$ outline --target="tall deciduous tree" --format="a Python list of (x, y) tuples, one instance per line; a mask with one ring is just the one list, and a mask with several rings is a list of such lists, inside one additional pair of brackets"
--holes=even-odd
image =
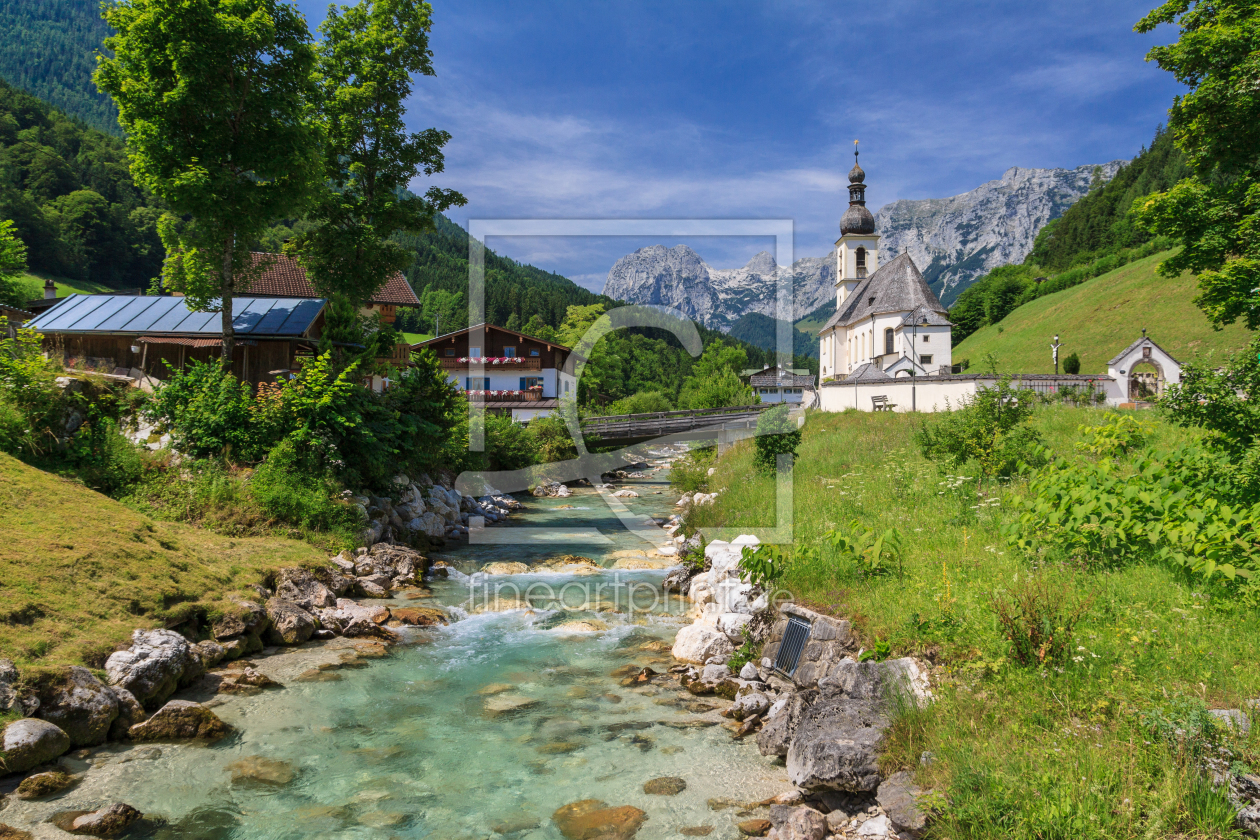
[(20, 279), (26, 270), (26, 247), (16, 235), (16, 227), (13, 221), (0, 219), (0, 303), (18, 307), (24, 305), (24, 291)]
[(1154, 194), (1136, 208), (1139, 222), (1152, 232), (1181, 240), (1183, 250), (1162, 264), (1159, 272), (1173, 277), (1188, 269), (1199, 276), (1200, 293), (1195, 301), (1217, 327), (1243, 318), (1249, 329), (1260, 329), (1260, 5), (1254, 0), (1168, 0), (1136, 24), (1138, 32), (1148, 32), (1167, 22), (1181, 27), (1177, 42), (1153, 48), (1147, 56), (1191, 89), (1186, 95), (1176, 97), (1170, 112), (1169, 128), (1196, 175), (1165, 192)]
[(354, 6), (331, 7), (322, 26), (316, 77), (320, 94), (320, 110), (327, 137), (323, 160), (325, 183), (309, 217), (319, 225), (291, 242), (321, 293), (359, 302), (370, 298), (392, 274), (410, 266), (414, 255), (390, 238), (395, 232), (434, 230), (434, 215), (466, 200), (456, 191), (431, 186), (422, 197), (408, 193), (408, 184), (422, 173), (428, 177), (444, 171), (442, 148), (451, 136), (435, 127), (409, 134), (404, 123), (405, 102), (412, 92), (414, 75), (434, 75), (428, 40), (431, 26), (430, 4), (413, 0), (363, 0)]
[(99, 88), (113, 97), (130, 142), (132, 175), (172, 209), (160, 226), (167, 253), (163, 274), (168, 286), (183, 292), (194, 309), (222, 312), (222, 359), (230, 365), (234, 345), (233, 296), (253, 282), (259, 267), (252, 265), (249, 248), (276, 219), (294, 215), (307, 201), (319, 172), (320, 134), (313, 107), (315, 52), (305, 20), (293, 5), (277, 0), (117, 0), (105, 6), (104, 17), (117, 33), (105, 42), (114, 57), (100, 56), (95, 79)]

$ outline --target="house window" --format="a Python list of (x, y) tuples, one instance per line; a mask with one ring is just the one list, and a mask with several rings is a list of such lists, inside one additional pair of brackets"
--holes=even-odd
[(490, 381), (488, 377), (467, 377), (467, 390), (471, 391), (480, 390), (490, 390)]
[(520, 377), (520, 390), (526, 390), (535, 387), (542, 387), (543, 383), (541, 377)]
[(919, 358), (920, 364), (927, 365), (932, 363), (933, 356), (929, 354), (927, 355), (920, 355)]
[(503, 348), (503, 353), (504, 357), (511, 358), (516, 357), (516, 346), (508, 346)]
[(568, 393), (570, 389), (570, 383), (566, 380), (564, 384), (564, 389), (565, 393)]
[(929, 335), (925, 334), (922, 339), (924, 343), (928, 343), (929, 339)]
[(541, 352), (537, 349), (530, 349), (529, 353), (530, 357), (539, 357)]
[(470, 347), (469, 352), (469, 358), (481, 358), (481, 347)]
[(884, 350), (885, 354), (894, 354), (894, 329), (890, 328), (886, 328), (885, 333), (885, 348)]
[(446, 348), (443, 354), (447, 357), (455, 357), (455, 352), (454, 348)]

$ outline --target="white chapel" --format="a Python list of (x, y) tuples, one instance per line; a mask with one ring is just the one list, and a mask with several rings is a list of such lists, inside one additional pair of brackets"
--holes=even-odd
[(873, 215), (865, 206), (865, 173), (857, 163), (855, 150), (855, 164), (849, 175), (850, 203), (840, 222), (841, 236), (836, 242), (837, 256), (836, 278), (837, 310), (820, 331), (821, 380), (871, 380), (913, 375), (920, 376), (949, 373), (951, 364), (951, 324), (944, 306), (930, 289), (908, 253), (898, 255), (881, 265), (878, 236)]

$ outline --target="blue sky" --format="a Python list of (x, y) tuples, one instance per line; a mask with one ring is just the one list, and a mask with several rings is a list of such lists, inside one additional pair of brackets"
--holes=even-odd
[[(837, 235), (854, 138), (860, 138), (872, 210), (894, 199), (951, 196), (998, 177), (1009, 167), (1070, 167), (1132, 157), (1152, 136), (1179, 88), (1169, 75), (1143, 60), (1149, 46), (1174, 39), (1173, 29), (1138, 36), (1131, 28), (1155, 1), (959, 2), (892, 0), (865, 3), (785, 2), (770, 4), (698, 2), (437, 2), (432, 40), (438, 77), (421, 79), (408, 114), (416, 129), (435, 125), (451, 132), (446, 172), (433, 182), (462, 191), (470, 202), (449, 215), (463, 225), (470, 218), (767, 218), (795, 220), (795, 257), (824, 255)], [(566, 275), (598, 291), (613, 261), (650, 241), (627, 238), (492, 238), (487, 244), (501, 253)], [(771, 240), (726, 238), (689, 242), (715, 267), (740, 265)], [(326, 4), (299, 0), (313, 27)]]

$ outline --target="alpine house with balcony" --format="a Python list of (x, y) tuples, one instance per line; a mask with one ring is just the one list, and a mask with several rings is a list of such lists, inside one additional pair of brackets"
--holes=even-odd
[(412, 345), (413, 351), (432, 350), (450, 379), (472, 400), (478, 401), (490, 412), (509, 414), (516, 421), (527, 422), (533, 418), (549, 415), (558, 408), (560, 399), (576, 396), (576, 380), (573, 374), (573, 354), (571, 349), (546, 340), (485, 323)]

